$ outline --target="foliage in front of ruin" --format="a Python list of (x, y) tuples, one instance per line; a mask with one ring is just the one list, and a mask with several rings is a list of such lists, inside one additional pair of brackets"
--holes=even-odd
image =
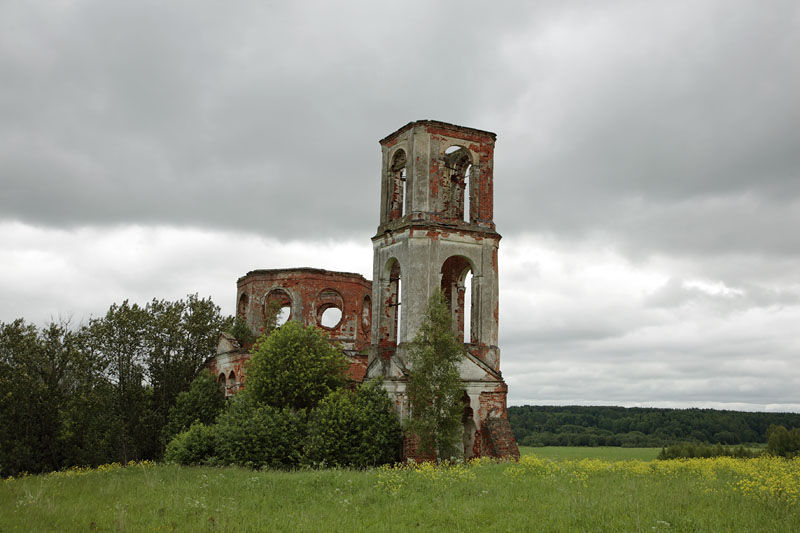
[(229, 407), (218, 419), (216, 426), (216, 443), (215, 458), (221, 464), (243, 466), (253, 468), (292, 468), (300, 465), (303, 458), (302, 448), (306, 433), (307, 416), (305, 410), (293, 410), (286, 408), (279, 408), (254, 402), (250, 397), (241, 394), (231, 400)]
[(168, 443), (164, 456), (164, 461), (188, 465), (196, 465), (211, 464), (215, 463), (217, 445), (216, 440), (217, 430), (215, 425), (207, 425), (199, 421), (194, 423), (187, 429), (179, 433)]
[[(319, 466), (366, 467), (394, 461), (399, 458), (402, 436), (397, 416), (385, 391), (379, 383), (362, 384), (352, 389), (345, 388), (347, 361), (340, 349), (320, 329), (289, 322), (268, 335), (262, 336), (254, 348), (247, 376), (246, 388), (231, 400), (214, 425), (200, 427), (196, 425), (175, 437), (168, 447), (167, 459), (182, 464), (216, 464), (289, 469), (301, 466)], [(205, 445), (213, 441), (213, 448)], [(198, 450), (206, 455), (198, 457)]]
[(464, 357), (464, 345), (457, 339), (453, 330), (451, 314), (444, 295), (438, 290), (431, 298), (419, 330), (409, 349), (409, 369), (407, 387), (411, 413), (406, 428), (419, 439), (419, 450), (423, 456), (434, 455), (440, 459), (457, 458), (460, 452), (463, 406), (461, 400), (463, 393), (463, 385), (460, 378), (459, 365)]
[(306, 463), (311, 465), (341, 467), (346, 466), (362, 468), (395, 462), (400, 458), (402, 443), (402, 430), (391, 401), (379, 381), (373, 380), (360, 385), (353, 390), (340, 389), (327, 396), (310, 414), (304, 454)]
[(262, 336), (254, 347), (247, 372), (247, 386), (244, 393), (249, 396), (257, 403), (279, 408), (308, 409), (315, 407), (322, 399), (345, 384), (348, 362), (340, 348), (331, 342), (328, 336), (320, 329), (312, 326), (304, 326), (294, 321), (289, 321), (271, 334)]
[(251, 468), (271, 468), (286, 469), (300, 466), (303, 458), (303, 444), (306, 433), (306, 414), (304, 410), (294, 411), (255, 403), (247, 395), (238, 395), (232, 399), (214, 424), (207, 425), (198, 422), (174, 437), (169, 443), (164, 457), (166, 461), (186, 465), (233, 465)]

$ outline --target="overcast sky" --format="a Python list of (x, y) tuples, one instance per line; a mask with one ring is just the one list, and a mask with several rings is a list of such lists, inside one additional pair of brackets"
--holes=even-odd
[(501, 364), (512, 404), (595, 404), (800, 411), (800, 3), (795, 1), (417, 2), (18, 1), (0, 0), (0, 322), (22, 317), (38, 325), (63, 317), (81, 323), (123, 300), (177, 299), (197, 291), (233, 314), (236, 278), (253, 269), (307, 266), (371, 274), (371, 238), (378, 224), (381, 138), (412, 120), (432, 119), (495, 131), (495, 220), (501, 235), (500, 276)]

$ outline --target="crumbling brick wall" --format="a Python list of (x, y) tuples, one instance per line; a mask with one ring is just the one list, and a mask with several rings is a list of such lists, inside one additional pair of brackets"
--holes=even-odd
[[(287, 307), (287, 319), (320, 327), (328, 333), (332, 341), (340, 345), (349, 361), (348, 376), (352, 381), (359, 382), (364, 380), (367, 368), (369, 340), (372, 319), (371, 282), (358, 274), (307, 268), (259, 270), (250, 272), (237, 280), (237, 315), (245, 320), (255, 334), (260, 335), (265, 330), (266, 306), (270, 299)], [(217, 377), (228, 396), (245, 387), (247, 362), (250, 358), (251, 344), (241, 345), (227, 334), (222, 334), (216, 355), (205, 364)], [(337, 323), (325, 325), (323, 320), (326, 310), (337, 309), (341, 316)]]
[[(271, 297), (289, 308), (289, 319), (308, 325), (318, 326), (327, 331), (333, 341), (340, 342), (346, 350), (358, 352), (369, 349), (372, 307), (371, 299), (372, 283), (359, 274), (308, 268), (293, 268), (289, 269), (255, 270), (237, 280), (237, 314), (245, 320), (255, 333), (263, 333), (265, 325), (265, 306)], [(322, 314), (331, 309), (338, 309), (342, 316), (337, 324), (330, 326), (323, 325)]]

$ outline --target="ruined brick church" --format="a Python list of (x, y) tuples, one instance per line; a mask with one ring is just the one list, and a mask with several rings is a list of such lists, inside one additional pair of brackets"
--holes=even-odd
[[(350, 378), (356, 381), (380, 377), (401, 418), (408, 416), (408, 404), (406, 396), (407, 348), (420, 326), (431, 294), (441, 288), (450, 306), (457, 335), (465, 342), (466, 354), (460, 369), (464, 388), (463, 441), (465, 458), (520, 456), (507, 419), (506, 402), (507, 388), (500, 371), (500, 351), (498, 345), (498, 249), (500, 238), (493, 221), (493, 158), (495, 133), (424, 119), (406, 125), (379, 141), (382, 149), (380, 219), (373, 242), (373, 282), (357, 274), (309, 268), (251, 271), (237, 281), (237, 313), (256, 333), (264, 330), (265, 306), (281, 306), (279, 321), (292, 320), (321, 327), (341, 346), (350, 363)], [(207, 363), (230, 395), (245, 383), (249, 346), (240, 346), (232, 337), (222, 334), (216, 356)], [(406, 447), (405, 455), (413, 455), (413, 450)]]

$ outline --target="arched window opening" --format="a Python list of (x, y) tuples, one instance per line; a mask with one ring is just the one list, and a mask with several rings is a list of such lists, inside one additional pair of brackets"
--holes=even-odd
[(463, 406), (464, 406), (462, 414), (463, 436), (464, 459), (469, 459), (475, 457), (476, 455), (474, 448), (477, 429), (474, 419), (474, 411), (470, 404), (470, 397), (465, 389), (461, 401)]
[(292, 304), (291, 298), (285, 290), (281, 289), (274, 289), (266, 295), (263, 312), (265, 324), (274, 321), (274, 327), (279, 327), (283, 325), (292, 318), (291, 308)]
[(290, 305), (283, 305), (280, 309), (276, 318), (276, 327), (279, 327), (287, 323), (291, 318), (291, 309)]
[[(472, 292), (472, 266), (466, 258), (459, 256), (452, 256), (445, 261), (441, 269), (442, 279), (441, 288), (452, 314), (453, 328), (461, 342), (473, 342), (471, 323), (474, 315), (473, 308), (474, 299)], [(469, 283), (469, 291), (466, 290)]]
[(323, 327), (331, 329), (335, 328), (340, 323), (342, 316), (341, 310), (335, 307), (328, 307), (321, 313), (320, 323)]
[(402, 301), (402, 281), (398, 276), (396, 287), (396, 309), (395, 332), (394, 338), (395, 338), (398, 345), (402, 342), (401, 336), (402, 332), (402, 307), (401, 309)]
[(469, 222), (471, 221), (471, 191), (471, 174), (474, 167), (470, 164), (465, 170), (464, 179), (464, 197), (462, 213), (464, 221)]
[(400, 266), (396, 259), (390, 259), (391, 264), (387, 265), (388, 273), (388, 278), (385, 285), (383, 300), (383, 315), (381, 318), (381, 338), (384, 343), (397, 345), (400, 341), (400, 333), (402, 329), (401, 317), (402, 313), (401, 308), (401, 295), (402, 291)]
[(394, 154), (390, 170), (392, 189), (391, 194), (389, 219), (394, 220), (400, 218), (405, 215), (406, 193), (407, 173), (406, 168), (407, 164), (405, 151), (401, 149)]
[(361, 318), (361, 323), (362, 331), (368, 335), (371, 331), (372, 309), (372, 304), (370, 296), (365, 296), (362, 303)]
[(247, 311), (249, 304), (249, 299), (248, 294), (244, 293), (240, 296), (237, 311), (237, 315), (241, 318), (246, 318)]
[(227, 393), (227, 382), (226, 377), (224, 373), (220, 373), (219, 377), (218, 378), (218, 385), (220, 389), (223, 393)]
[(228, 389), (229, 394), (233, 394), (236, 390), (236, 376), (234, 371), (232, 370), (229, 375), (227, 383)]
[(407, 190), (406, 183), (407, 185), (406, 172), (406, 167), (401, 170), (400, 178), (399, 178), (402, 195), (400, 206), (400, 217), (405, 216), (406, 212), (406, 198)]
[(469, 270), (466, 275), (463, 282), (464, 288), (464, 325), (463, 329), (464, 333), (464, 342), (473, 343), (472, 336), (473, 329), (472, 324), (472, 310), (473, 274), (471, 270)]
[(317, 295), (315, 303), (317, 323), (324, 328), (329, 329), (333, 329), (339, 326), (343, 317), (343, 312), (344, 304), (342, 296), (336, 291), (332, 289), (325, 289)]
[(449, 175), (449, 193), (446, 203), (446, 211), (451, 218), (470, 221), (469, 210), (471, 192), (469, 180), (472, 160), (469, 150), (459, 146), (451, 146), (445, 150), (445, 167)]

